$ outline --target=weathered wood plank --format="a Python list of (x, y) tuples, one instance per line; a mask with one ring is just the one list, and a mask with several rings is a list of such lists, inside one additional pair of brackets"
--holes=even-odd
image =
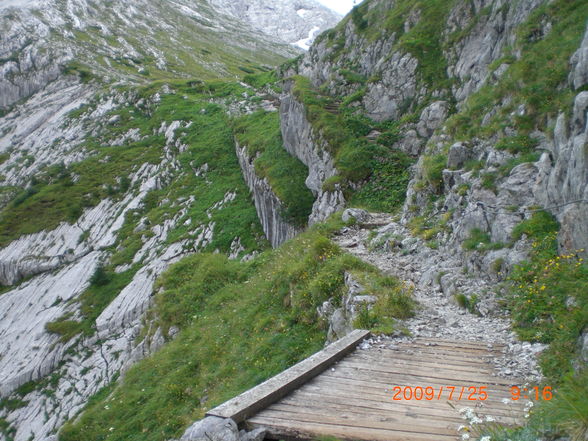
[(465, 353), (483, 353), (500, 354), (504, 353), (505, 347), (493, 347), (491, 348), (482, 346), (464, 345), (458, 342), (454, 343), (433, 342), (418, 340), (416, 340), (409, 343), (399, 343), (398, 346), (414, 347), (421, 348), (436, 348), (442, 350), (453, 350)]
[(441, 367), (455, 371), (474, 372), (483, 372), (489, 374), (493, 371), (491, 364), (486, 363), (472, 365), (458, 364), (454, 361), (447, 361), (439, 359), (422, 359), (418, 357), (409, 357), (405, 356), (391, 357), (378, 357), (378, 354), (361, 353), (357, 352), (345, 358), (348, 360), (365, 360), (366, 362), (377, 361), (380, 363), (393, 363), (404, 366), (405, 365), (417, 365), (423, 367), (432, 368)]
[(262, 417), (257, 416), (247, 421), (250, 428), (263, 427), (268, 428), (271, 436), (277, 439), (283, 438), (292, 439), (314, 439), (319, 436), (334, 436), (342, 439), (353, 440), (388, 441), (454, 441), (459, 438), (456, 436), (452, 436), (429, 434), (420, 434), (401, 431), (394, 431), (361, 427), (340, 426), (329, 424), (298, 421), (293, 421), (285, 419)]
[(307, 392), (300, 395), (292, 394), (284, 398), (270, 407), (286, 404), (303, 408), (312, 409), (317, 411), (332, 412), (346, 411), (373, 415), (392, 416), (400, 416), (408, 422), (414, 419), (419, 422), (428, 419), (460, 424), (464, 420), (454, 414), (456, 412), (450, 413), (444, 409), (442, 410), (429, 408), (415, 409), (402, 403), (395, 404), (383, 402), (376, 400), (367, 400), (350, 397), (343, 403), (340, 397), (334, 397), (323, 394), (313, 394)]
[(286, 406), (282, 406), (281, 409), (276, 409), (275, 405), (259, 413), (256, 417), (265, 418), (276, 418), (314, 423), (324, 423), (338, 426), (362, 428), (381, 429), (393, 431), (401, 431), (420, 434), (420, 433), (450, 436), (456, 436), (458, 425), (446, 424), (436, 425), (427, 420), (428, 424), (416, 426), (412, 424), (403, 423), (391, 416), (387, 418), (365, 414), (361, 415), (353, 414), (349, 412), (341, 413), (335, 417), (322, 414), (306, 412), (302, 409), (296, 407), (286, 410)]
[[(518, 381), (498, 377), (494, 377), (480, 373), (473, 373), (461, 372), (458, 376), (451, 372), (451, 370), (447, 370), (440, 368), (428, 369), (415, 366), (410, 366), (410, 373), (418, 376), (441, 379), (451, 382), (457, 378), (470, 383), (475, 386), (494, 385), (505, 385), (503, 386), (519, 385)], [(407, 367), (390, 364), (391, 365), (373, 363), (367, 364), (346, 359), (339, 364), (348, 367), (355, 367), (376, 372), (388, 373), (401, 375), (407, 373)]]
[[(496, 356), (489, 354), (480, 357), (462, 356), (458, 354), (453, 354), (446, 352), (436, 352), (416, 350), (405, 351), (401, 350), (383, 349), (373, 353), (378, 356), (383, 360), (391, 360), (395, 359), (410, 360), (421, 360), (424, 362), (442, 361), (448, 364), (458, 366), (472, 367), (483, 366), (485, 367), (492, 366), (491, 362)], [(363, 350), (355, 352), (360, 355), (371, 351)]]
[[(488, 348), (489, 343), (480, 341), (458, 341), (439, 338), (435, 338), (431, 337), (426, 339), (419, 338), (415, 339), (416, 342), (423, 343), (433, 343), (433, 342), (441, 344), (451, 345), (463, 347), (477, 347)], [(505, 348), (506, 346), (505, 344), (497, 343), (491, 343), (492, 348)]]
[(409, 427), (411, 432), (424, 433), (434, 433), (452, 435), (457, 434), (457, 429), (463, 420), (458, 422), (444, 419), (418, 418), (398, 413), (365, 412), (351, 407), (341, 406), (334, 407), (330, 406), (320, 407), (293, 405), (279, 402), (274, 404), (269, 408), (259, 413), (258, 416), (270, 416), (270, 412), (279, 412), (293, 414), (292, 418), (297, 419), (301, 416), (305, 416), (305, 421), (315, 421), (333, 424), (360, 426), (366, 426), (372, 428), (381, 428), (404, 431)]
[[(367, 382), (348, 379), (343, 380), (335, 378), (329, 378), (325, 376), (321, 376), (316, 381), (305, 386), (305, 390), (328, 393), (328, 391), (335, 390), (344, 396), (352, 392), (360, 394), (369, 395), (382, 401), (392, 403), (401, 402), (411, 406), (428, 407), (448, 406), (448, 391), (443, 393), (440, 400), (405, 400), (397, 401), (393, 399), (392, 387), (378, 387), (378, 383), (371, 385)], [(453, 405), (459, 408), (464, 407), (472, 407), (476, 405), (483, 406), (484, 409), (490, 409), (502, 415), (523, 415), (523, 404), (513, 403), (508, 405), (495, 398), (491, 401), (487, 400), (481, 401), (470, 401), (466, 399), (467, 397), (466, 393), (463, 394), (462, 400), (458, 400), (460, 390), (456, 390), (451, 401)]]
[(448, 348), (444, 349), (435, 347), (398, 346), (400, 347), (388, 348), (378, 348), (377, 352), (381, 354), (384, 357), (388, 357), (398, 355), (427, 358), (443, 358), (449, 360), (476, 364), (485, 363), (500, 355), (499, 353), (488, 353), (473, 357), (470, 353), (465, 354)]
[[(340, 404), (364, 411), (371, 412), (378, 408), (381, 412), (399, 413), (407, 416), (420, 417), (428, 419), (440, 419), (457, 423), (463, 423), (463, 419), (456, 410), (450, 407), (446, 401), (441, 401), (435, 406), (431, 407), (416, 405), (411, 401), (399, 402), (392, 402), (383, 400), (379, 397), (363, 393), (359, 391), (330, 391), (318, 390), (314, 391), (306, 390), (294, 392), (277, 403), (300, 405), (306, 402), (314, 403), (325, 408)], [(490, 409), (486, 407), (480, 407), (479, 412), (482, 416), (490, 415), (495, 417), (498, 422), (510, 425), (516, 424), (523, 420), (522, 414), (518, 415), (502, 410)]]
[(470, 401), (457, 399), (459, 392), (454, 395), (452, 401), (448, 400), (448, 396), (444, 395), (440, 400), (407, 400), (397, 401), (393, 400), (393, 394), (385, 392), (376, 388), (371, 388), (361, 385), (353, 385), (349, 383), (341, 383), (325, 381), (322, 377), (320, 383), (305, 386), (305, 390), (320, 394), (325, 394), (338, 395), (344, 397), (353, 394), (359, 398), (362, 394), (371, 396), (378, 399), (382, 402), (387, 402), (392, 404), (396, 402), (403, 403), (409, 406), (414, 407), (426, 408), (431, 407), (446, 407), (450, 408), (449, 402), (457, 408), (468, 407), (473, 407), (477, 404), (486, 413), (493, 413), (504, 416), (521, 416), (523, 413), (523, 409), (518, 407), (507, 405), (499, 402), (487, 403), (484, 401)]
[(355, 330), (349, 334), (308, 358), (253, 388), (207, 412), (206, 415), (227, 418), (232, 418), (235, 422), (239, 423), (275, 402), (317, 375), (332, 364), (354, 350), (361, 341), (370, 335), (369, 331), (361, 330)]

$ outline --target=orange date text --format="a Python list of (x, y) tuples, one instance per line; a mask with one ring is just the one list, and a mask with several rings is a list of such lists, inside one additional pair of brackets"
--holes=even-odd
[(483, 401), (488, 399), (487, 386), (439, 386), (435, 387), (431, 386), (424, 387), (418, 386), (414, 387), (410, 386), (396, 386), (392, 388), (393, 400), (399, 401), (406, 400), (425, 400), (429, 401), (442, 399), (455, 400)]

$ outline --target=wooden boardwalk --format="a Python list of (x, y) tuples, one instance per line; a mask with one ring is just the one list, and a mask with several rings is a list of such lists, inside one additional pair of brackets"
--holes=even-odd
[[(326, 435), (355, 440), (406, 441), (451, 441), (460, 439), (457, 430), (465, 421), (458, 411), (465, 407), (472, 408), (481, 419), (488, 417), (502, 423), (512, 425), (522, 422), (524, 401), (510, 401), (510, 386), (522, 384), (495, 377), (490, 359), (500, 355), (503, 348), (479, 343), (456, 342), (432, 339), (401, 343), (385, 348), (354, 349), (367, 334), (366, 330), (353, 333), (279, 375), (212, 410), (207, 414), (231, 418), (249, 428), (267, 427), (271, 439), (313, 439)], [(509, 399), (506, 405), (502, 399)]]

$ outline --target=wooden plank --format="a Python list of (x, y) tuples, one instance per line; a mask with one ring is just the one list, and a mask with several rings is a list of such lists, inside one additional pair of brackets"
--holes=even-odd
[(302, 409), (291, 407), (287, 410), (288, 406), (284, 406), (280, 409), (277, 409), (273, 406), (260, 412), (257, 416), (262, 418), (266, 417), (314, 423), (324, 423), (338, 426), (362, 428), (381, 429), (392, 431), (402, 431), (420, 434), (424, 433), (429, 434), (452, 436), (457, 434), (458, 425), (449, 423), (439, 425), (435, 425), (428, 421), (429, 424), (416, 426), (415, 425), (403, 423), (391, 416), (387, 418), (365, 414), (361, 415), (353, 414), (349, 412), (341, 413), (334, 417), (322, 414), (306, 412)]
[(349, 353), (364, 339), (370, 336), (369, 331), (361, 330), (354, 331), (320, 351), (279, 374), (251, 389), (207, 412), (206, 416), (216, 416), (226, 418), (232, 418), (237, 424), (286, 395), (320, 373), (329, 366)]
[[(430, 386), (438, 393), (442, 385), (445, 390), (447, 386), (462, 387), (469, 387), (470, 383), (459, 380), (452, 380), (451, 384), (445, 381), (439, 380), (435, 378), (419, 377), (408, 374), (401, 375), (395, 374), (386, 374), (372, 375), (368, 372), (356, 369), (354, 370), (340, 367), (333, 371), (325, 372), (318, 379), (329, 378), (335, 381), (343, 381), (347, 380), (356, 381), (362, 381), (374, 385), (381, 385), (382, 389), (389, 390), (396, 386), (408, 386), (425, 388)], [(511, 398), (510, 388), (498, 385), (488, 385), (485, 390), (488, 394), (488, 400), (500, 401), (504, 398)], [(484, 386), (475, 386), (479, 388)]]
[[(325, 391), (338, 390), (344, 395), (352, 391), (376, 397), (386, 402), (403, 402), (413, 406), (417, 406), (432, 407), (449, 402), (449, 396), (448, 391), (443, 393), (440, 399), (426, 400), (402, 400), (398, 401), (393, 399), (392, 386), (384, 387), (383, 383), (378, 383), (347, 379), (332, 378), (324, 376), (321, 376), (304, 387), (307, 391), (314, 387)], [(453, 395), (452, 403), (457, 407), (472, 407), (476, 405), (481, 405), (488, 408), (507, 413), (523, 413), (523, 404), (505, 404), (499, 399), (495, 398), (482, 401), (478, 400), (467, 400), (467, 389), (462, 396), (462, 400), (457, 400), (462, 389), (457, 389)]]
[(496, 354), (488, 353), (484, 355), (473, 357), (470, 353), (466, 354), (449, 349), (436, 348), (430, 347), (398, 347), (394, 348), (378, 348), (379, 353), (381, 353), (383, 357), (392, 357), (400, 354), (406, 356), (428, 358), (445, 358), (449, 360), (453, 360), (474, 363), (486, 363), (503, 354)]
[(393, 431), (380, 429), (347, 427), (323, 423), (304, 422), (291, 420), (256, 416), (248, 421), (248, 426), (251, 428), (264, 427), (269, 429), (269, 435), (273, 438), (279, 439), (283, 438), (306, 439), (314, 439), (319, 436), (334, 436), (341, 439), (352, 440), (388, 441), (456, 441), (459, 437), (453, 436), (426, 434), (419, 434), (402, 431)]
[[(331, 390), (333, 394), (338, 394), (345, 396), (350, 393), (369, 395), (384, 402), (394, 403), (393, 394), (381, 388), (367, 386), (364, 384), (352, 383), (350, 380), (344, 383), (340, 381), (332, 381), (324, 377), (320, 377), (316, 383), (306, 385), (304, 389), (313, 391), (319, 393), (327, 393)], [(460, 390), (453, 394), (453, 399), (450, 401), (447, 394), (443, 394), (440, 400), (405, 400), (399, 401), (411, 406), (420, 407), (431, 407), (445, 405), (450, 402), (455, 406), (459, 408), (464, 407), (472, 407), (476, 405), (484, 406), (485, 409), (492, 409), (498, 413), (505, 416), (519, 414), (523, 414), (523, 408), (519, 409), (518, 406), (508, 405), (498, 401), (494, 401), (490, 403), (483, 401), (469, 401), (464, 399), (458, 400)]]
[[(425, 369), (411, 366), (409, 371), (411, 375), (419, 376), (429, 378), (443, 379), (450, 383), (458, 378), (462, 381), (468, 382), (475, 386), (494, 385), (499, 385), (509, 386), (521, 384), (515, 381), (517, 380), (509, 381), (508, 379), (475, 373), (460, 372), (458, 377), (453, 371), (439, 368), (431, 369)], [(407, 367), (393, 365), (379, 364), (373, 363), (367, 364), (346, 359), (338, 366), (351, 367), (377, 372), (393, 374), (403, 374), (407, 372)]]
[(398, 358), (402, 359), (441, 360), (448, 363), (463, 366), (492, 366), (491, 361), (496, 358), (494, 354), (487, 354), (483, 356), (473, 357), (469, 354), (462, 354), (458, 352), (439, 352), (416, 349), (412, 348), (412, 350), (392, 349), (385, 348), (374, 351), (366, 350), (356, 351), (357, 354), (364, 354), (371, 353), (376, 354), (384, 360), (394, 359)]
[(491, 343), (479, 341), (461, 341), (438, 338), (432, 337), (424, 339), (418, 338), (413, 341), (421, 343), (435, 342), (441, 344), (455, 345), (464, 346), (481, 347), (488, 348), (488, 344), (492, 346), (492, 348), (502, 349), (507, 347), (507, 344), (495, 343)]
[(423, 341), (415, 341), (410, 343), (400, 343), (396, 346), (412, 347), (419, 348), (436, 348), (444, 350), (450, 350), (465, 353), (477, 354), (484, 353), (500, 354), (504, 354), (504, 348), (491, 348), (480, 346), (477, 347), (469, 345), (462, 345), (458, 343), (436, 343), (438, 342), (431, 343), (427, 343)]
[[(319, 406), (330, 407), (333, 403), (336, 404), (346, 403), (343, 405), (358, 408), (366, 408), (370, 411), (374, 408), (387, 412), (397, 413), (401, 413), (408, 416), (421, 417), (433, 419), (441, 419), (458, 423), (463, 423), (463, 419), (456, 410), (448, 405), (446, 401), (440, 401), (436, 407), (419, 406), (407, 401), (403, 402), (387, 402), (373, 396), (357, 391), (349, 391), (341, 392), (337, 391), (309, 390), (306, 389), (298, 391), (281, 400), (280, 403), (300, 404), (306, 402), (310, 403), (317, 402)], [(522, 415), (518, 417), (508, 412), (482, 407), (477, 409), (481, 415), (491, 415), (496, 418), (498, 422), (506, 424), (515, 424), (522, 420)]]
[(458, 372), (483, 372), (490, 375), (493, 369), (489, 364), (469, 365), (458, 364), (440, 359), (434, 360), (424, 360), (417, 357), (397, 357), (391, 358), (379, 357), (375, 354), (368, 354), (356, 352), (344, 359), (346, 360), (361, 360), (367, 363), (374, 361), (381, 363), (403, 365), (401, 366), (413, 365), (430, 368), (436, 368), (440, 367), (448, 369)]
[(287, 410), (288, 406), (307, 412), (335, 417), (342, 415), (350, 415), (368, 420), (375, 418), (388, 421), (401, 421), (406, 424), (411, 424), (422, 425), (424, 421), (428, 424), (456, 427), (463, 423), (463, 419), (427, 415), (423, 413), (412, 412), (409, 406), (392, 410), (383, 410), (381, 407), (375, 408), (356, 406), (349, 402), (341, 403), (341, 400), (337, 403), (324, 402), (318, 401), (289, 400), (285, 398), (265, 409), (268, 410)]

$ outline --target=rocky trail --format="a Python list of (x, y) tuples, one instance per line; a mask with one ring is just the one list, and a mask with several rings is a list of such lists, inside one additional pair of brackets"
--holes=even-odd
[[(436, 338), (468, 342), (485, 342), (490, 347), (494, 345), (505, 345), (506, 349), (503, 356), (492, 360), (498, 375), (508, 378), (520, 378), (534, 385), (541, 377), (537, 364), (536, 355), (544, 349), (545, 345), (519, 341), (512, 330), (507, 312), (498, 307), (493, 282), (477, 275), (465, 274), (459, 260), (442, 249), (431, 249), (421, 240), (411, 236), (409, 231), (400, 224), (393, 222), (390, 215), (377, 213), (363, 213), (356, 225), (344, 228), (335, 238), (335, 242), (346, 251), (375, 266), (388, 275), (395, 276), (412, 288), (414, 297), (419, 305), (415, 317), (402, 321), (399, 326), (409, 331), (411, 337)], [(479, 297), (476, 312), (472, 313), (461, 307), (450, 292), (448, 285), (455, 292), (466, 294), (477, 293)], [(403, 336), (399, 333), (393, 340), (377, 338), (371, 344), (390, 345)]]

